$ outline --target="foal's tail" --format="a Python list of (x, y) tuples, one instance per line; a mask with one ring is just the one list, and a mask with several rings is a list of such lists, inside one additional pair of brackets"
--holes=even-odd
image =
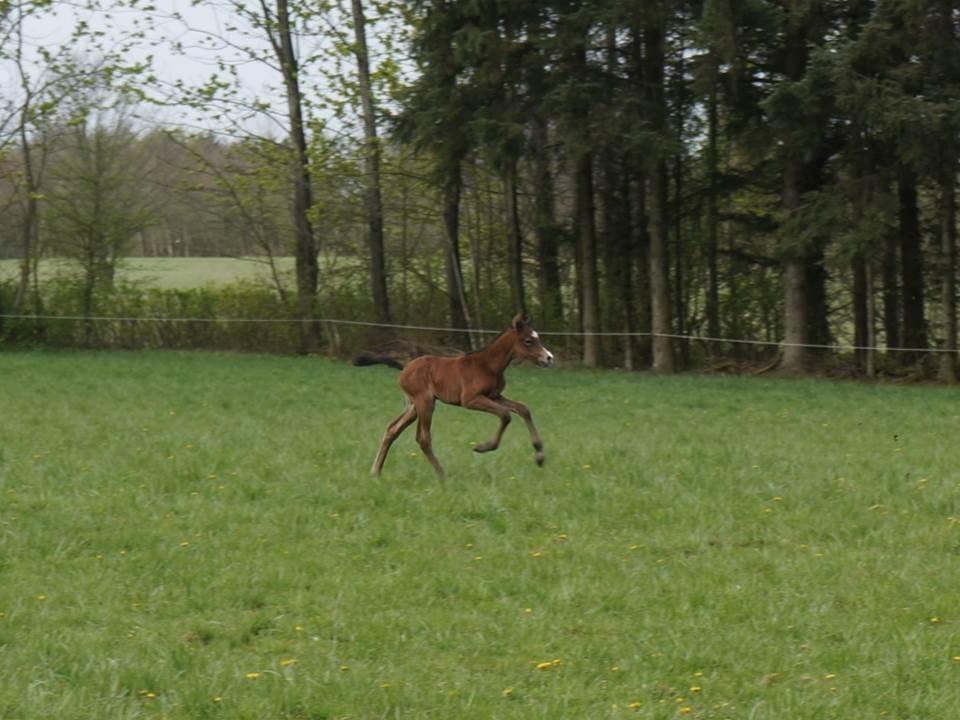
[(405, 365), (392, 357), (382, 355), (362, 354), (355, 357), (352, 362), (354, 366), (366, 366), (382, 364), (401, 371)]

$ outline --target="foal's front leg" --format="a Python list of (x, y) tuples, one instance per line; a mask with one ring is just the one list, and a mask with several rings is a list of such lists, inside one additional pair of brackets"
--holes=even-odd
[(518, 414), (526, 423), (535, 452), (535, 459), (538, 466), (542, 466), (545, 459), (542, 441), (533, 421), (528, 407), (522, 403), (510, 400), (501, 395), (496, 401), (486, 396), (477, 396), (464, 406), (470, 409), (483, 411), (498, 415), (500, 423), (494, 436), (490, 441), (475, 446), (473, 451), (481, 453), (496, 450), (504, 432), (510, 421), (510, 411)]
[(483, 453), (496, 450), (498, 447), (503, 434), (510, 422), (510, 410), (486, 396), (478, 395), (464, 405), (468, 409), (486, 412), (497, 415), (500, 421), (500, 423), (493, 438), (486, 442), (477, 445), (472, 449), (478, 453)]
[(505, 407), (519, 415), (524, 421), (528, 429), (531, 441), (535, 451), (535, 459), (538, 466), (542, 466), (545, 459), (542, 440), (533, 421), (528, 407), (524, 404), (501, 396), (498, 401)]

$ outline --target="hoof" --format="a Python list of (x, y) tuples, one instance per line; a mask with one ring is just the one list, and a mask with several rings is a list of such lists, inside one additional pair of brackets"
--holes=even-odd
[(543, 466), (545, 459), (543, 452), (538, 451), (535, 455), (535, 459), (536, 463), (539, 467)]
[(496, 447), (493, 443), (489, 442), (484, 442), (473, 447), (473, 451), (477, 453), (485, 453), (496, 449)]

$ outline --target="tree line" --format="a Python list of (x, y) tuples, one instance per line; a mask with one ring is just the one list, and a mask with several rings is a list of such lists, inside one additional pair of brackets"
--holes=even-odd
[[(702, 362), (774, 362), (786, 372), (803, 373), (842, 357), (847, 367), (868, 375), (910, 367), (956, 380), (956, 183), (960, 121), (960, 2), (956, 0), (713, 0), (700, 2), (440, 0), (309, 3), (287, 0), (211, 3), (237, 22), (201, 35), (222, 53), (217, 71), (197, 85), (157, 81), (148, 62), (132, 63), (101, 48), (96, 65), (47, 52), (42, 86), (21, 63), (22, 89), (7, 93), (0, 151), (0, 200), (6, 217), (0, 247), (23, 260), (16, 293), (5, 305), (22, 309), (43, 298), (29, 270), (44, 251), (83, 258), (87, 285), (108, 279), (123, 253), (294, 256), (294, 277), (275, 276), (276, 291), (300, 321), (301, 350), (316, 351), (325, 341), (316, 324), (338, 283), (363, 281), (366, 294), (356, 313), (384, 325), (424, 318), (460, 330), (495, 325), (514, 312), (526, 312), (546, 331), (572, 333), (568, 346), (585, 366), (613, 365), (670, 371)], [(147, 129), (136, 115), (156, 106), (188, 108), (197, 117), (228, 122), (226, 136), (171, 127)], [(280, 108), (242, 89), (244, 61), (274, 69)], [(16, 66), (16, 9), (44, 13), (47, 3), (4, 5), (3, 59)], [(78, 200), (86, 195), (89, 208), (122, 210), (99, 235), (78, 219)], [(357, 258), (348, 275), (328, 271), (324, 257)], [(473, 333), (452, 333), (449, 340), (468, 348), (482, 340)], [(103, 163), (112, 156), (123, 179), (112, 188)], [(151, 43), (149, 28), (122, 36), (132, 45)], [(277, 130), (251, 132), (254, 117), (268, 118)]]

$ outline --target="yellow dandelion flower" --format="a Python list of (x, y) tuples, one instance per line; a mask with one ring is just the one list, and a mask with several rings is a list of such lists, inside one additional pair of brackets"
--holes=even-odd
[(929, 619), (930, 624), (939, 624), (941, 621), (939, 617), (935, 616), (934, 616)]
[(212, 698), (212, 702), (215, 703), (221, 703), (223, 699), (222, 696), (213, 696)]
[(252, 672), (247, 672), (245, 675), (246, 679), (252, 680), (256, 680), (260, 676), (260, 672), (250, 671)]
[(348, 665), (344, 664), (339, 667), (340, 672), (345, 672), (349, 671), (350, 667)]
[(678, 709), (680, 714), (684, 715), (688, 714), (692, 712), (692, 707), (688, 706), (683, 706)]
[(555, 666), (552, 661), (547, 661), (545, 662), (540, 662), (536, 663), (536, 668), (540, 670), (546, 670), (550, 669)]
[(43, 594), (39, 594), (34, 597), (38, 601), (43, 601), (47, 600), (47, 595)]
[(702, 687), (697, 685), (696, 685), (689, 687), (689, 691), (692, 693), (698, 693), (702, 691)]
[(293, 658), (287, 658), (289, 659), (284, 659), (279, 662), (282, 667), (288, 667), (297, 663), (297, 660)]
[(514, 695), (513, 694), (514, 691), (512, 687), (507, 687), (502, 690), (501, 695), (505, 698), (510, 698)]
[(638, 701), (635, 701), (628, 704), (627, 707), (630, 709), (636, 710), (642, 707), (642, 703)]

